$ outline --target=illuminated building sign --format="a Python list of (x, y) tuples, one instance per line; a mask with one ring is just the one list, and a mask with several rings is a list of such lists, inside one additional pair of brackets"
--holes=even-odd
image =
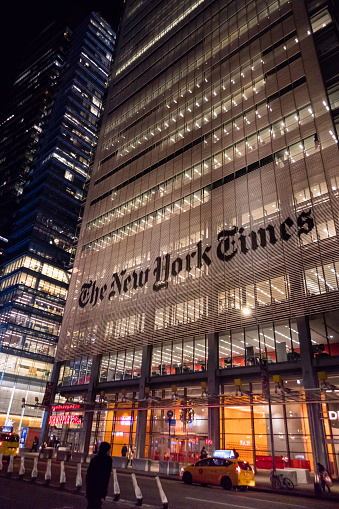
[(51, 407), (52, 411), (68, 411), (75, 410), (80, 408), (80, 404), (68, 404), (64, 405), (56, 405)]
[(332, 420), (339, 420), (339, 411), (331, 411), (327, 412), (329, 413), (329, 419)]
[[(110, 282), (99, 287), (96, 281), (91, 280), (82, 285), (78, 302), (79, 306), (83, 308), (90, 304), (94, 307), (99, 302), (105, 300), (111, 301), (114, 297), (125, 294), (132, 290), (136, 290), (145, 286), (151, 276), (153, 280), (153, 290), (157, 292), (164, 288), (167, 288), (171, 277), (175, 277), (182, 273), (186, 273), (186, 277), (194, 267), (200, 269), (205, 265), (209, 267), (212, 263), (212, 245), (204, 247), (201, 240), (196, 245), (196, 249), (182, 258), (178, 257), (172, 261), (170, 253), (156, 257), (153, 268), (149, 267), (144, 270), (135, 271), (128, 273), (125, 268), (119, 273), (114, 273)], [(286, 242), (292, 237), (310, 233), (314, 227), (314, 222), (310, 210), (301, 212), (294, 222), (289, 216), (278, 225), (269, 224), (254, 231), (245, 232), (245, 228), (234, 226), (230, 229), (220, 230), (216, 238), (218, 242), (216, 252), (217, 258), (226, 264), (236, 256), (245, 256), (247, 252), (265, 248), (270, 244), (275, 246), (279, 241)]]
[(233, 450), (215, 450), (213, 454), (213, 457), (217, 458), (221, 458), (225, 459), (234, 458), (234, 454)]
[(121, 421), (121, 425), (130, 426), (132, 422), (132, 417), (130, 416), (122, 416)]
[(53, 426), (60, 425), (81, 424), (82, 424), (82, 420), (80, 415), (57, 415), (53, 416), (50, 416), (49, 421), (49, 425)]

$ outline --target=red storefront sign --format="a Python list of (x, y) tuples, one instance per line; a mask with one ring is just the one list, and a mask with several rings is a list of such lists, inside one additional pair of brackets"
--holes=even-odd
[(49, 425), (53, 426), (58, 425), (80, 424), (82, 424), (81, 416), (79, 415), (56, 415), (54, 416), (50, 416), (49, 421)]
[(79, 404), (67, 404), (65, 405), (56, 405), (51, 407), (52, 411), (69, 411), (77, 409), (79, 409), (81, 405)]

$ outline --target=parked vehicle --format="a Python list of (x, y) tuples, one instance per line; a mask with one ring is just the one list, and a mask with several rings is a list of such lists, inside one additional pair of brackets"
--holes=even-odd
[(243, 490), (245, 490), (250, 486), (255, 486), (254, 473), (252, 468), (248, 462), (233, 458), (218, 458), (214, 457), (201, 460), (194, 464), (189, 465), (181, 470), (182, 481), (187, 484), (197, 483), (219, 485), (226, 490), (230, 490), (233, 488), (238, 487)]
[(19, 451), (19, 435), (9, 432), (11, 433), (0, 433), (0, 453), (4, 454), (3, 455), (3, 458), (9, 458), (9, 456), (13, 456), (15, 457), (18, 455)]

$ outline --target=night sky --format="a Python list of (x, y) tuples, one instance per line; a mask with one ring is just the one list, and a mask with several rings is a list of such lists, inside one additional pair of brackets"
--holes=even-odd
[(124, 0), (8, 0), (3, 0), (0, 12), (0, 98), (0, 119), (6, 111), (9, 91), (18, 73), (19, 67), (23, 62), (22, 50), (28, 42), (34, 39), (47, 26), (56, 19), (61, 18), (67, 22), (79, 16), (79, 21), (87, 14), (94, 10), (101, 13), (106, 20), (110, 23), (113, 29), (117, 30)]

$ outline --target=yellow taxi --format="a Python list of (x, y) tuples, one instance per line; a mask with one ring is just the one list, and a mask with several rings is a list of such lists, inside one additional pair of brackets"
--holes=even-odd
[(248, 486), (255, 487), (254, 473), (252, 468), (248, 462), (233, 458), (226, 458), (215, 457), (203, 459), (194, 464), (189, 465), (181, 470), (182, 481), (187, 484), (198, 483), (204, 484), (219, 485), (225, 490), (231, 490), (234, 486), (242, 490), (246, 490)]
[(13, 433), (6, 433), (2, 432), (1, 434), (0, 432), (0, 453), (3, 454), (4, 459), (6, 457), (12, 456), (16, 457), (18, 455), (19, 451), (19, 437), (17, 434)]

